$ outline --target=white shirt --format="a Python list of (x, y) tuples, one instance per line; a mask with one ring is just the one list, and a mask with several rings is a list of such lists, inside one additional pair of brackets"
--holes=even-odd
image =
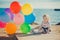
[(46, 27), (50, 27), (50, 23), (48, 22), (46, 23), (42, 21), (41, 27), (48, 28)]

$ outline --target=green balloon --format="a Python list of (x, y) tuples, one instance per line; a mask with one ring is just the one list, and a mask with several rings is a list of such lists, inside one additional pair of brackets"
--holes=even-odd
[(26, 33), (30, 32), (31, 28), (30, 28), (29, 24), (25, 23), (20, 26), (20, 31), (23, 33), (28, 34)]

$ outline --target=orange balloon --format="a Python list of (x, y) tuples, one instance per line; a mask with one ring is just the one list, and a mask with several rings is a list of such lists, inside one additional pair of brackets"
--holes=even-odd
[(8, 34), (14, 34), (16, 32), (17, 28), (15, 24), (11, 23), (7, 23), (5, 29), (5, 30), (7, 33)]
[(21, 5), (16, 1), (15, 1), (11, 3), (10, 8), (11, 12), (15, 14), (19, 13), (21, 10)]

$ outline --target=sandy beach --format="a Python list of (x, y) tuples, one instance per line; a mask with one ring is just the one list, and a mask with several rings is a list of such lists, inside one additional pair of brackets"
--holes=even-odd
[[(21, 34), (17, 34), (16, 37), (17, 35), (18, 40), (60, 40), (60, 25), (52, 25), (51, 28), (51, 32), (48, 34), (40, 34), (32, 35), (34, 34), (30, 35), (21, 36)], [(4, 33), (0, 32), (0, 36), (8, 36), (4, 31)], [(33, 27), (37, 27), (39, 25), (32, 25)], [(18, 31), (17, 29), (17, 33), (20, 33), (19, 29)]]
[[(52, 25), (51, 28), (51, 32), (48, 34), (43, 34), (39, 35), (41, 34), (36, 35), (32, 35), (28, 36), (20, 37), (17, 36), (19, 40), (60, 40), (60, 26), (58, 25)], [(36, 28), (36, 25), (32, 25), (35, 26)]]

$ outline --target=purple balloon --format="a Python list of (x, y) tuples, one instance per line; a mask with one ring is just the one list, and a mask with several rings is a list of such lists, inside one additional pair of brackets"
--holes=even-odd
[(13, 14), (8, 7), (7, 9), (6, 7), (5, 11), (7, 14), (11, 19), (12, 21), (14, 16)]

